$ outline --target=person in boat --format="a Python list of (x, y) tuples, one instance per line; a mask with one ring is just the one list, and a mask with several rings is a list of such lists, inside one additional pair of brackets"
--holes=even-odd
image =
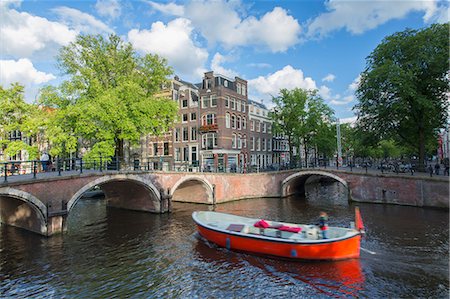
[(319, 223), (319, 227), (321, 231), (323, 240), (324, 239), (327, 239), (327, 234), (328, 226), (327, 221), (328, 223), (328, 218), (327, 213), (323, 212), (320, 212)]

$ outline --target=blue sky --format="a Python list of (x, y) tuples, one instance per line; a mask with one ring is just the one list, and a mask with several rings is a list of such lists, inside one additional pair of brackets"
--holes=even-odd
[(126, 41), (131, 42), (139, 53), (155, 53), (165, 57), (180, 78), (195, 83), (201, 81), (203, 72), (210, 70), (231, 77), (238, 76), (249, 81), (249, 98), (271, 106), (271, 96), (275, 96), (281, 88), (300, 88), (316, 89), (341, 119), (349, 119), (353, 117), (352, 107), (357, 103), (354, 92), (359, 76), (365, 66), (365, 59), (384, 37), (407, 28), (422, 28), (434, 23), (448, 22), (448, 2), (437, 0), (419, 1), (415, 0), (373, 1), (358, 0), (344, 1), (337, 0), (273, 1), (266, 0), (254, 1), (225, 0), (209, 1), (124, 1), (112, 0), (82, 1), (20, 1), (0, 0), (0, 83), (4, 88), (12, 82), (18, 82), (26, 86), (26, 98), (30, 103), (35, 99), (40, 86), (60, 84), (62, 78), (56, 66), (55, 56), (59, 48), (73, 41), (77, 34), (118, 34)]

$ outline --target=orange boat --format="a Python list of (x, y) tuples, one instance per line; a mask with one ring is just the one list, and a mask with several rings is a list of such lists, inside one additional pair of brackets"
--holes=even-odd
[[(312, 225), (296, 224), (262, 220), (215, 212), (205, 211), (197, 211), (192, 214), (193, 219), (197, 225), (200, 235), (209, 241), (227, 249), (271, 256), (300, 260), (339, 260), (351, 258), (358, 258), (360, 254), (360, 241), (363, 228), (361, 217), (357, 208), (356, 215), (356, 228), (329, 227), (327, 233), (328, 238), (322, 239), (318, 226)], [(267, 224), (266, 228), (257, 227), (262, 221)]]

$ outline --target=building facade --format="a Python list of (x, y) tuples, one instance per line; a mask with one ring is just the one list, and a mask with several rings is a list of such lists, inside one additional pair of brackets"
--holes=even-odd
[(249, 100), (248, 118), (249, 120), (249, 139), (250, 161), (250, 165), (252, 169), (257, 171), (269, 168), (273, 165), (272, 148), (273, 147), (272, 140), (272, 122), (269, 116), (269, 111), (266, 106), (255, 101)]
[(233, 79), (228, 78), (210, 71), (205, 74), (199, 90), (200, 103), (199, 114), (201, 122), (199, 132), (201, 140), (200, 149), (200, 162), (203, 171), (234, 172), (245, 172), (248, 164), (248, 132), (247, 128), (248, 118), (248, 110), (247, 81), (237, 77)]

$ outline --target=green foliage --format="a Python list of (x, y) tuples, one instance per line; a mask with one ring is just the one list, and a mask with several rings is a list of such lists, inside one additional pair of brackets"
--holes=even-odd
[(312, 147), (316, 148), (326, 155), (331, 155), (335, 149), (335, 136), (333, 126), (331, 122), (334, 113), (332, 109), (324, 103), (323, 99), (317, 94), (317, 91), (310, 91), (298, 88), (291, 90), (284, 89), (280, 90), (280, 96), (272, 99), (276, 106), (270, 115), (273, 121), (274, 133), (279, 133), (287, 137), (290, 150), (290, 155), (292, 158), (292, 151), (294, 145), (298, 148), (303, 144), (305, 148)]
[(167, 132), (172, 125), (177, 114), (177, 103), (167, 99), (154, 96), (171, 73), (166, 61), (156, 55), (138, 56), (132, 48), (131, 44), (123, 42), (118, 36), (112, 35), (107, 39), (100, 36), (80, 35), (75, 42), (61, 49), (58, 58), (59, 68), (70, 78), (58, 87), (47, 87), (41, 91), (40, 104), (56, 109), (48, 123), (49, 132), (48, 137), (52, 145), (52, 155), (65, 155), (76, 150), (80, 143), (89, 150), (88, 156), (102, 155), (104, 156), (117, 154), (123, 157), (123, 142), (137, 143), (142, 135), (151, 133), (157, 135)]
[(448, 116), (449, 71), (448, 67), (449, 31), (449, 24), (436, 24), (421, 30), (407, 30), (399, 32), (385, 38), (370, 55), (367, 59), (367, 67), (361, 75), (361, 79), (357, 92), (359, 102), (355, 108), (358, 114), (358, 127), (361, 132), (368, 136), (365, 141), (367, 145), (376, 145), (383, 139), (387, 140), (391, 139), (402, 145), (413, 149), (419, 156), (420, 164), (423, 164), (427, 144), (436, 138), (437, 130), (447, 122)]
[(23, 150), (28, 152), (28, 159), (36, 159), (38, 155), (37, 148), (29, 145), (21, 140), (10, 141), (9, 134), (14, 131), (21, 132), (24, 136), (31, 137), (35, 135), (33, 120), (33, 116), (37, 114), (37, 107), (26, 103), (23, 96), (24, 91), (24, 87), (18, 84), (12, 84), (9, 88), (5, 89), (0, 85), (0, 145), (5, 155), (2, 159), (6, 159), (14, 156), (18, 154)]

